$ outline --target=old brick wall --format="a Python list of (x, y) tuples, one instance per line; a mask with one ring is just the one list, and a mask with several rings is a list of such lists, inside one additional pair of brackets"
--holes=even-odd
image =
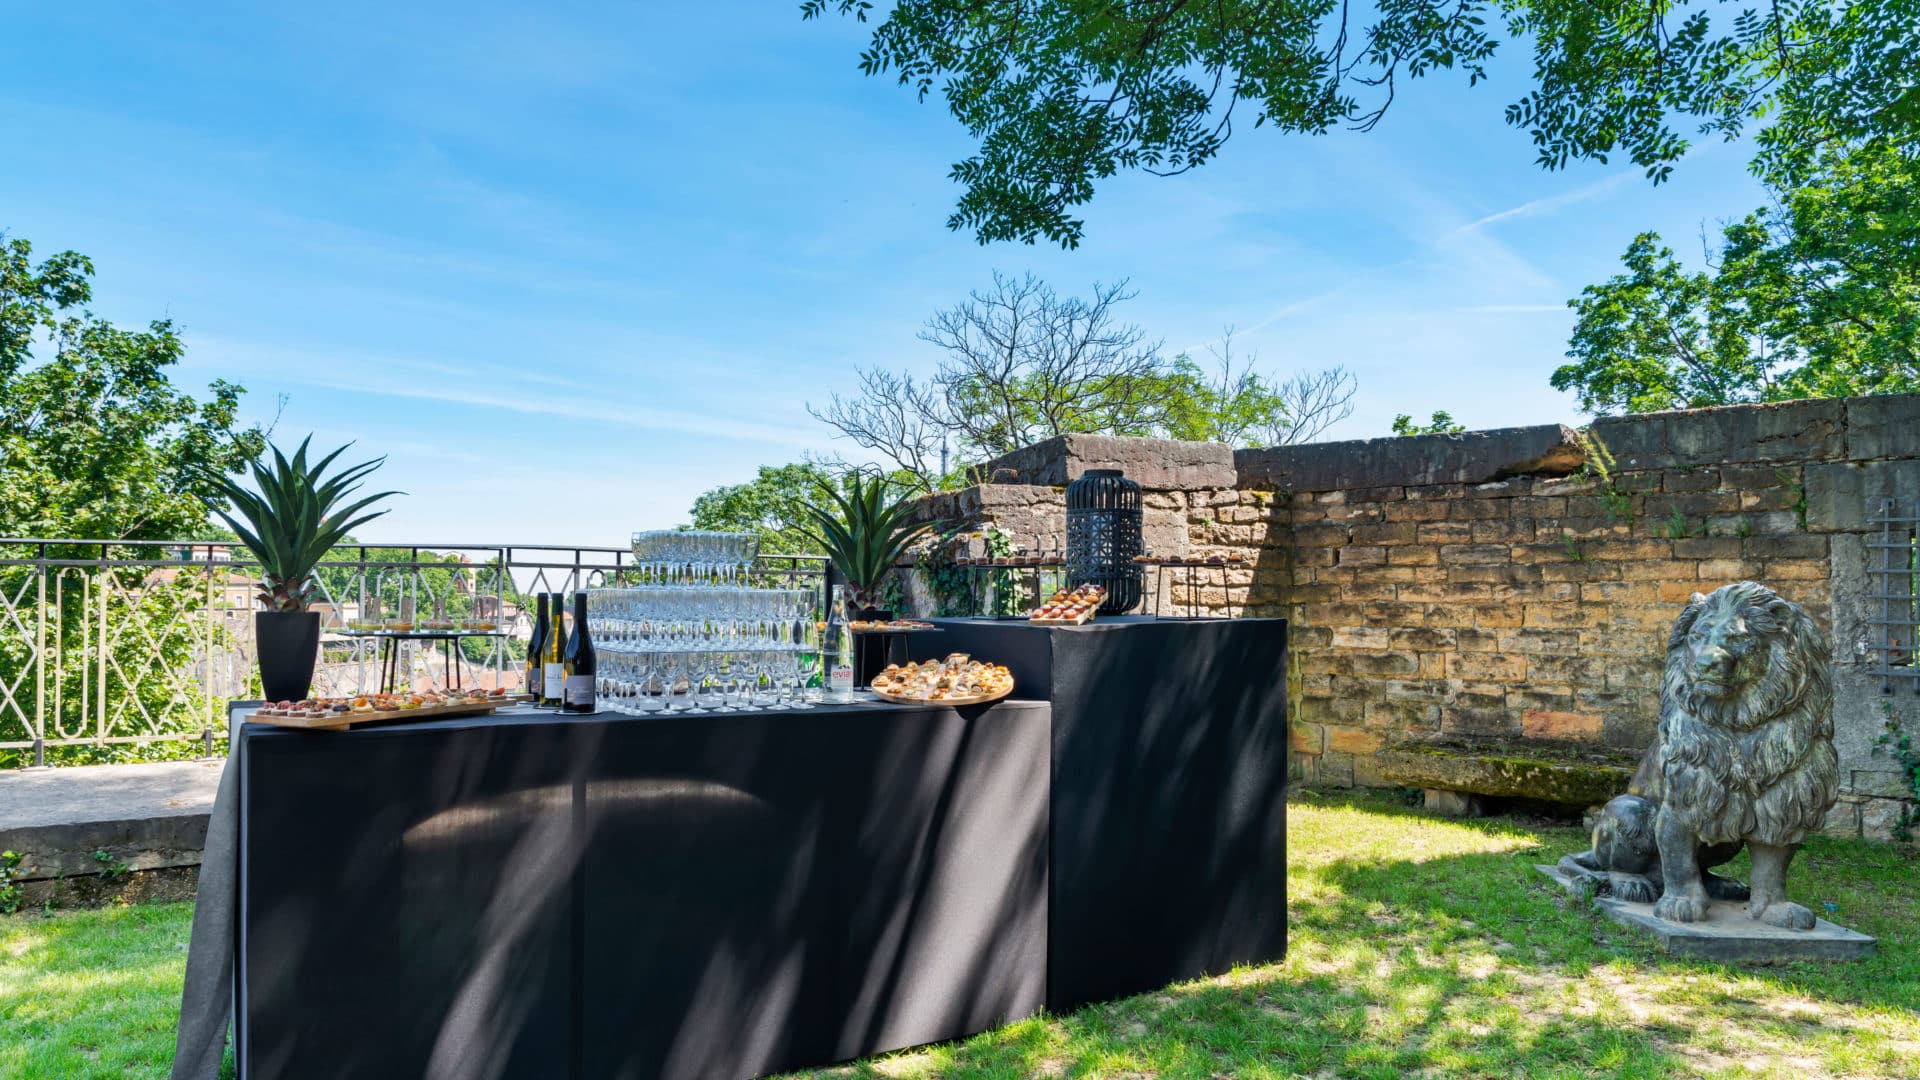
[(1871, 753), (1889, 704), (1920, 733), (1920, 696), (1881, 696), (1879, 680), (1864, 675), (1868, 514), (1888, 496), (1920, 513), (1920, 397), (1906, 396), (1736, 407), (1603, 420), (1582, 434), (1555, 425), (1453, 436), (1425, 436), (1238, 452), (1223, 472), (1220, 447), (1073, 436), (1022, 453), (1017, 480), (941, 497), (948, 520), (997, 521), (1023, 539), (1063, 532), (1062, 485), (1088, 467), (1121, 467), (1144, 484), (1149, 547), (1172, 554), (1237, 550), (1251, 559), (1246, 569), (1213, 570), (1192, 585), (1172, 572), (1161, 581), (1161, 605), (1292, 619), (1291, 693), (1297, 777), (1321, 785), (1384, 785), (1371, 755), (1392, 741), (1434, 734), (1492, 740), (1520, 735), (1638, 751), (1652, 738), (1658, 714), (1658, 680), (1670, 624), (1690, 595), (1743, 579), (1760, 580), (1808, 609), (1830, 635), (1836, 667), (1835, 719), (1847, 790), (1830, 823), (1834, 832), (1885, 837), (1898, 819), (1902, 786), (1892, 763)]
[(1373, 783), (1364, 755), (1407, 733), (1545, 737), (1643, 748), (1653, 735), (1666, 634), (1679, 608), (1691, 596), (1743, 578), (1765, 581), (1825, 622), (1828, 617), (1828, 539), (1802, 530), (1790, 506), (1798, 500), (1799, 469), (1725, 466), (1614, 473), (1610, 490), (1597, 478), (1521, 477), (1478, 484), (1413, 485), (1292, 494), (1287, 508), (1294, 569), (1290, 589), (1274, 602), (1296, 621), (1293, 639), (1299, 651), (1296, 742), (1311, 778), (1338, 783)]

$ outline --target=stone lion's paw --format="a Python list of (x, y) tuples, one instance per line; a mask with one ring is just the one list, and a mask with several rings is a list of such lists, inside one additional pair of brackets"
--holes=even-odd
[(1767, 924), (1785, 929), (1802, 930), (1812, 930), (1815, 925), (1815, 917), (1809, 909), (1799, 904), (1786, 901), (1779, 901), (1758, 910), (1750, 910), (1750, 914), (1758, 920)]
[(1613, 896), (1628, 903), (1652, 903), (1657, 897), (1660, 891), (1648, 877), (1641, 875), (1616, 872), (1610, 876), (1610, 888)]
[(1697, 898), (1685, 895), (1669, 894), (1664, 896), (1655, 904), (1654, 915), (1659, 918), (1674, 922), (1690, 923), (1703, 920), (1707, 912), (1707, 900), (1703, 897)]

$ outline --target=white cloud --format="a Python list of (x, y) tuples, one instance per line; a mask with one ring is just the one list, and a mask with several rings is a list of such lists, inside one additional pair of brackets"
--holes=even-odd
[[(435, 402), (518, 413), (597, 422), (649, 432), (674, 432), (798, 450), (819, 447), (823, 441), (820, 430), (717, 416), (711, 409), (695, 413), (642, 401), (616, 387), (583, 382), (545, 372), (532, 379), (522, 378), (521, 371), (460, 365), (432, 358), (371, 354), (349, 350), (310, 351), (277, 345), (193, 336), (188, 345), (196, 366), (207, 365), (226, 372), (258, 371), (289, 384), (375, 396)], [(528, 383), (536, 383), (552, 392), (525, 392)], [(648, 395), (670, 400), (670, 394)]]
[(1503, 221), (1551, 214), (1565, 207), (1593, 199), (1634, 179), (1638, 175), (1631, 171), (1624, 171), (1572, 190), (1532, 200), (1514, 207), (1485, 216), (1461, 227), (1462, 232), (1479, 230)]

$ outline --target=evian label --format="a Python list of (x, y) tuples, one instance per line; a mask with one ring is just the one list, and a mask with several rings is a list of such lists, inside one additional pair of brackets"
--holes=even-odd
[(853, 670), (851, 664), (836, 664), (830, 667), (828, 688), (831, 693), (837, 696), (851, 694), (853, 689)]

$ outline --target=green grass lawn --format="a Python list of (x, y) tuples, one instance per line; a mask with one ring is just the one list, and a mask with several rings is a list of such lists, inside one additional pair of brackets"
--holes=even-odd
[[(1288, 960), (1058, 1017), (1033, 1018), (967, 1041), (802, 1075), (809, 1077), (1017, 1077), (1212, 1078), (1529, 1076), (1920, 1076), (1920, 872), (1911, 849), (1816, 839), (1802, 853), (1790, 891), (1830, 918), (1881, 938), (1879, 956), (1852, 964), (1744, 968), (1668, 960), (1637, 936), (1564, 896), (1530, 868), (1584, 845), (1577, 830), (1506, 819), (1466, 822), (1438, 821), (1379, 799), (1298, 796), (1290, 818), (1291, 949)], [(171, 904), (0, 919), (0, 1077), (163, 1077), (165, 1075), (191, 908)]]

